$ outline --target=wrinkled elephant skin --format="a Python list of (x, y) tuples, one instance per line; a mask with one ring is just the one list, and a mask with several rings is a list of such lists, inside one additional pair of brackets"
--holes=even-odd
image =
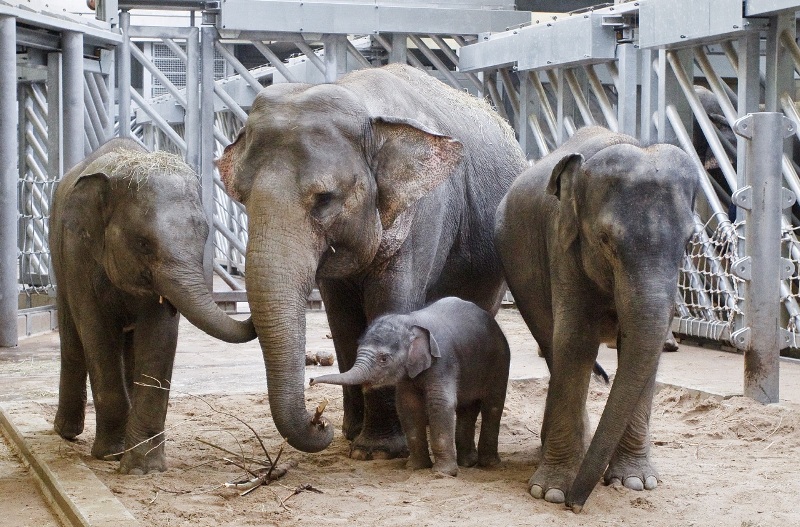
[[(581, 128), (570, 140), (520, 175), (497, 210), (496, 241), (510, 289), (522, 315), (544, 353), (551, 375), (542, 430), (543, 458), (528, 484), (532, 496), (554, 502), (566, 502), (579, 512), (601, 475), (607, 483), (620, 482), (632, 489), (654, 488), (658, 478), (649, 456), (649, 421), (659, 355), (673, 315), (679, 265), (694, 224), (692, 208), (698, 177), (687, 154), (672, 145), (656, 145), (641, 149), (633, 138), (597, 127)], [(600, 342), (617, 341), (619, 365), (604, 411), (590, 444), (588, 440), (586, 401), (589, 379)]]
[(163, 435), (171, 376), (177, 341), (179, 312), (199, 328), (216, 337), (231, 342), (245, 342), (256, 337), (251, 321), (234, 321), (216, 306), (207, 288), (203, 274), (203, 250), (209, 231), (201, 203), (198, 177), (176, 156), (159, 152), (149, 153), (132, 140), (116, 139), (105, 144), (66, 174), (56, 190), (51, 211), (50, 247), (57, 286), (57, 303), (61, 349), (59, 403), (54, 428), (64, 438), (73, 439), (83, 431), (86, 401), (86, 378), (88, 373), (97, 418), (96, 435), (91, 454), (102, 459), (121, 459), (121, 472), (139, 474), (166, 469)]
[[(453, 89), (412, 67), (393, 65), (382, 68), (355, 71), (328, 85), (284, 84), (267, 87), (256, 97), (243, 130), (217, 162), (229, 194), (245, 204), (249, 218), (246, 281), (251, 310), (265, 360), (270, 407), (277, 428), (293, 447), (309, 452), (322, 450), (333, 440), (331, 426), (313, 425), (304, 398), (305, 300), (316, 281), (324, 301), (339, 364), (344, 372), (354, 364), (358, 338), (373, 319), (386, 312), (408, 313), (444, 296), (458, 296), (496, 313), (504, 282), (492, 238), (495, 208), (513, 180), (527, 164), (510, 128), (485, 102)], [(350, 456), (360, 459), (401, 456), (406, 450), (391, 388), (364, 392), (357, 386), (344, 388), (344, 435), (353, 440)]]

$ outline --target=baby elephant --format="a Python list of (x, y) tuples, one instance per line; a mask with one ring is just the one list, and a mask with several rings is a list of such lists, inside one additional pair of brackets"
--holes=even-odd
[[(406, 466), (413, 469), (433, 467), (434, 472), (457, 476), (458, 466), (490, 466), (499, 463), (498, 448), (499, 427), (505, 399), (510, 359), (509, 347), (500, 327), (491, 315), (474, 304), (454, 297), (449, 297), (437, 301), (425, 308), (405, 315), (397, 314), (384, 315), (373, 322), (361, 338), (354, 366), (346, 373), (322, 376), (311, 380), (311, 384), (322, 383), (350, 385), (363, 385), (365, 389), (396, 385), (396, 406), (411, 455)], [(480, 411), (482, 419), (477, 451), (474, 442), (476, 420)], [(429, 424), (435, 464), (430, 461), (426, 428)]]

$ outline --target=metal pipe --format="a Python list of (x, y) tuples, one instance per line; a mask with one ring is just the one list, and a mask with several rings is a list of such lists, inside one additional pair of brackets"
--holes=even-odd
[(186, 150), (186, 143), (182, 137), (177, 133), (161, 115), (150, 106), (145, 99), (134, 90), (131, 92), (132, 100), (136, 103), (138, 107), (148, 115), (158, 127), (181, 151), (185, 156)]
[(83, 64), (83, 34), (71, 31), (62, 32), (63, 76), (62, 90), (63, 94), (63, 124), (64, 134), (63, 145), (64, 166), (67, 171), (77, 164), (85, 157), (84, 146), (84, 87)]
[(326, 67), (325, 64), (311, 47), (305, 41), (301, 35), (300, 40), (293, 42), (297, 48), (304, 54), (319, 71), (324, 75), (326, 71)]
[[(238, 118), (244, 123), (247, 119), (247, 114), (235, 100), (232, 96), (229, 95), (221, 85), (215, 82), (214, 85), (213, 91), (220, 99), (227, 108)], [(213, 111), (213, 103), (211, 108)], [(213, 68), (213, 63), (211, 67)], [(213, 76), (213, 69), (212, 74)]]
[(572, 94), (574, 103), (577, 106), (585, 125), (587, 126), (596, 124), (594, 117), (592, 114), (587, 100), (580, 85), (573, 69), (566, 69), (564, 72), (564, 76)]
[(186, 108), (186, 101), (184, 95), (151, 60), (153, 59), (146, 57), (142, 51), (136, 46), (131, 46), (130, 49), (132, 55), (146, 70), (150, 72), (175, 99), (177, 103)]
[(498, 70), (500, 74), (504, 90), (514, 113), (515, 123), (520, 126), (520, 114), (519, 107), (520, 109), (519, 97), (517, 91), (514, 87), (512, 79), (508, 68), (502, 68)]
[(118, 121), (119, 123), (119, 133), (120, 137), (131, 137), (131, 93), (132, 89), (131, 84), (131, 44), (129, 32), (130, 28), (130, 15), (128, 11), (124, 10), (120, 12), (120, 27), (123, 38), (121, 45), (117, 47), (117, 62), (119, 97)]
[(18, 343), (17, 325), (19, 288), (17, 277), (18, 270), (17, 255), (18, 224), (17, 187), (19, 178), (18, 169), (18, 117), (16, 58), (16, 21), (14, 17), (0, 16), (0, 119), (4, 124), (0, 129), (0, 347), (15, 347)]
[(186, 40), (187, 55), (194, 58), (190, 60), (183, 59), (186, 66), (186, 107), (184, 121), (184, 139), (186, 143), (186, 161), (199, 175), (201, 171), (201, 157), (202, 153), (200, 126), (200, 64), (197, 58), (200, 54), (199, 47), (199, 28), (192, 27), (190, 34)]
[(361, 54), (349, 39), (346, 39), (346, 48), (352, 57), (353, 56), (360, 65), (365, 68), (371, 68), (372, 64)]
[(783, 345), (778, 324), (780, 317), (780, 291), (781, 259), (777, 257), (781, 251), (781, 228), (783, 204), (782, 195), (783, 189), (781, 179), (774, 176), (779, 173), (784, 141), (788, 131), (793, 132), (791, 122), (780, 112), (756, 112), (738, 120), (733, 130), (747, 140), (746, 152), (747, 158), (746, 181), (753, 194), (746, 211), (745, 252), (751, 260), (750, 278), (746, 283), (746, 293), (744, 299), (744, 314), (745, 326), (749, 328), (749, 337), (736, 346), (744, 349), (745, 366), (744, 383), (744, 395), (764, 403), (779, 403), (779, 353)]
[(200, 119), (201, 147), (202, 156), (200, 173), (202, 186), (201, 197), (206, 217), (210, 230), (204, 249), (203, 267), (205, 280), (209, 291), (213, 291), (214, 224), (214, 167), (213, 163), (215, 148), (214, 132), (216, 128), (215, 121), (214, 94), (218, 91), (214, 76), (214, 43), (218, 36), (216, 29), (212, 26), (203, 26), (200, 30), (201, 92), (200, 107), (201, 114)]
[(462, 87), (458, 80), (445, 64), (435, 54), (417, 35), (409, 34), (408, 37), (420, 51), (445, 78), (454, 88), (459, 89)]
[(545, 121), (550, 131), (554, 143), (556, 142), (557, 132), (557, 126), (556, 119), (549, 101), (545, 88), (541, 81), (537, 72), (529, 72), (528, 75), (534, 89), (539, 99)]
[(619, 124), (614, 109), (596, 72), (592, 65), (587, 65), (585, 69), (592, 91), (596, 98), (606, 121), (608, 128), (615, 132), (619, 132)]
[(215, 44), (215, 48), (226, 61), (231, 64), (238, 74), (245, 80), (256, 95), (260, 92), (263, 87), (257, 79), (252, 74), (221, 42), (217, 41)]

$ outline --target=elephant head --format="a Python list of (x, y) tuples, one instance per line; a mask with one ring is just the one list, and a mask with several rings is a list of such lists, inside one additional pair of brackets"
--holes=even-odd
[(345, 373), (325, 375), (310, 380), (311, 385), (322, 383), (342, 385), (362, 385), (367, 389), (393, 385), (405, 378), (414, 378), (431, 366), (433, 357), (441, 357), (437, 342), (429, 330), (421, 326), (404, 322), (396, 314), (379, 318), (370, 327), (360, 341), (356, 359), (352, 368)]
[(207, 287), (203, 272), (203, 253), (209, 229), (200, 198), (200, 182), (190, 167), (176, 156), (162, 152), (149, 153), (140, 148), (121, 147), (102, 155), (87, 166), (71, 184), (63, 209), (64, 226), (87, 241), (91, 251), (85, 258), (92, 258), (103, 267), (114, 286), (136, 297), (160, 296), (162, 301), (167, 301), (198, 328), (215, 337), (228, 342), (246, 342), (256, 337), (251, 320), (241, 321), (231, 318), (216, 305)]
[(664, 339), (673, 315), (680, 261), (693, 228), (693, 201), (698, 181), (696, 172), (685, 152), (671, 145), (656, 145), (646, 149), (624, 143), (608, 146), (586, 159), (580, 154), (567, 155), (557, 162), (546, 190), (560, 201), (557, 219), (558, 241), (578, 259), (575, 263), (592, 283), (599, 296), (607, 299), (617, 318), (619, 366), (605, 409), (577, 476), (567, 497), (567, 503), (581, 507), (608, 464), (640, 400), (650, 396)]
[(418, 122), (389, 115), (373, 116), (361, 98), (349, 89), (335, 84), (274, 86), (263, 89), (254, 102), (245, 126), (234, 143), (228, 146), (217, 163), (229, 194), (245, 204), (249, 219), (246, 284), (254, 322), (265, 360), (270, 405), (277, 428), (293, 447), (310, 453), (325, 449), (332, 439), (332, 429), (325, 423), (314, 425), (304, 403), (305, 302), (316, 280), (344, 278), (385, 263), (400, 247), (410, 231), (414, 204), (446, 179), (462, 159), (462, 144)]

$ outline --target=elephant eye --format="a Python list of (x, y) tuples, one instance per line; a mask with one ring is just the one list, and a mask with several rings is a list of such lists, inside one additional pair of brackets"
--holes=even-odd
[(138, 237), (135, 242), (138, 251), (143, 254), (152, 254), (152, 247), (150, 241), (146, 238), (142, 237)]
[(381, 364), (385, 364), (389, 362), (389, 355), (387, 354), (381, 354), (378, 358), (378, 359)]
[(602, 232), (600, 235), (600, 242), (605, 245), (609, 244), (610, 240), (610, 235), (606, 232)]
[(324, 192), (316, 194), (314, 207), (318, 209), (326, 206), (332, 201), (333, 197), (333, 193), (329, 192)]

